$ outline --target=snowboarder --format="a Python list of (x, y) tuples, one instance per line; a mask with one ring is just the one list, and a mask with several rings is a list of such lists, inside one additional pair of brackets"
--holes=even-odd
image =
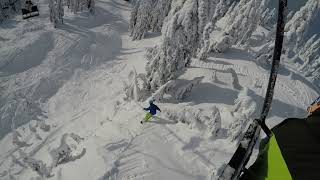
[[(151, 118), (151, 117), (157, 113), (157, 110), (161, 112), (160, 108), (156, 105), (154, 103), (154, 99), (150, 99), (152, 100), (149, 100), (149, 107), (147, 108), (143, 108), (143, 110), (148, 111), (150, 111), (146, 113), (144, 119), (142, 119), (146, 122), (148, 122)], [(141, 125), (143, 122), (144, 121), (141, 121)]]

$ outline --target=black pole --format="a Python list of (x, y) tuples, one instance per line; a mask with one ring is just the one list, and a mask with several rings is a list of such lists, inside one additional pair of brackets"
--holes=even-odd
[(287, 11), (287, 0), (279, 0), (278, 15), (277, 27), (275, 44), (274, 49), (273, 58), (270, 76), (267, 90), (260, 118), (258, 121), (262, 128), (269, 137), (271, 135), (271, 131), (269, 129), (265, 124), (265, 120), (269, 112), (273, 98), (274, 90), (275, 85), (277, 77), (280, 61), (282, 51), (283, 39), (284, 37), (285, 19)]

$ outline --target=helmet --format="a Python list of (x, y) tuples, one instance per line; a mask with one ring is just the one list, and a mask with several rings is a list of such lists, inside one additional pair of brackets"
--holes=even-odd
[(153, 104), (154, 100), (155, 102), (154, 98), (151, 98), (148, 100), (149, 104)]

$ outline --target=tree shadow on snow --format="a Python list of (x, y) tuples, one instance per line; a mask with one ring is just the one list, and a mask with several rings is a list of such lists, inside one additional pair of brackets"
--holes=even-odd
[(194, 104), (209, 103), (220, 103), (229, 105), (233, 105), (234, 101), (237, 97), (239, 92), (238, 91), (227, 88), (223, 88), (211, 83), (200, 83), (194, 87), (188, 97), (187, 96), (185, 100), (182, 101), (187, 102), (193, 102)]
[(191, 137), (189, 142), (182, 147), (182, 150), (192, 150), (197, 148), (198, 146), (199, 148), (200, 143), (203, 139), (199, 137), (195, 136), (193, 137)]
[(10, 29), (15, 28), (20, 21), (17, 21), (13, 19), (6, 19), (1, 23), (0, 24), (0, 28), (3, 29)]
[(235, 48), (231, 48), (229, 49), (225, 52), (220, 54), (212, 54), (212, 57), (227, 59), (234, 60), (239, 60), (252, 61), (253, 57), (247, 52), (244, 50), (239, 49)]
[(105, 4), (116, 9), (124, 10), (125, 11), (131, 11), (131, 7), (129, 3), (118, 3), (120, 2), (116, 0), (104, 1), (98, 0), (97, 2)]
[[(177, 104), (183, 102), (189, 103), (187, 102), (189, 102), (195, 105), (205, 103), (220, 103), (224, 104), (233, 105), (234, 101), (237, 97), (239, 92), (236, 90), (232, 90), (234, 89), (220, 87), (212, 83), (204, 82), (205, 83), (200, 83), (196, 85), (192, 88), (191, 92), (187, 93), (185, 97), (181, 100), (178, 100), (174, 98), (175, 94), (179, 88), (183, 87), (190, 83), (193, 80), (178, 79), (176, 80), (175, 81), (175, 88), (166, 94), (171, 96), (169, 97), (164, 97), (161, 101), (165, 103), (170, 103)], [(218, 84), (227, 85), (223, 82), (219, 81)]]
[[(288, 118), (299, 117), (301, 118), (306, 116), (307, 114), (306, 110), (300, 108), (294, 105), (288, 104), (277, 99), (273, 99), (271, 106), (270, 112), (269, 113), (269, 117), (273, 116), (277, 116), (285, 119)], [(250, 90), (249, 91), (249, 96), (253, 98), (258, 105), (256, 109), (260, 112), (261, 109), (264, 101), (264, 97), (261, 96), (256, 94), (254, 91)]]
[[(319, 94), (320, 92), (320, 91), (319, 87), (318, 87), (308, 80), (302, 75), (294, 71), (289, 69), (283, 65), (280, 65), (278, 73), (281, 75), (286, 76), (291, 76), (292, 78), (292, 80), (296, 80), (301, 82), (305, 84), (310, 88), (316, 90)], [(270, 71), (271, 67), (271, 65), (267, 66), (254, 61), (257, 65), (258, 66), (263, 68), (264, 70), (269, 71)]]
[(153, 117), (154, 120), (149, 121), (150, 123), (161, 124), (177, 124), (177, 121), (173, 121), (169, 120), (156, 116)]
[(148, 32), (144, 38), (142, 39), (150, 39), (161, 36), (161, 33), (159, 32)]
[(209, 58), (204, 61), (206, 62), (218, 64), (227, 65), (234, 65), (232, 63), (226, 62), (222, 60), (220, 60), (217, 58), (210, 58), (209, 60)]
[(204, 162), (212, 166), (215, 166), (207, 157), (203, 155), (204, 152), (208, 152), (206, 151), (208, 150), (201, 152), (195, 149), (198, 147), (199, 147), (200, 143), (202, 140), (201, 138), (197, 137), (192, 137), (190, 138), (190, 142), (186, 142), (181, 138), (173, 131), (169, 128), (165, 126), (163, 126), (164, 128), (180, 142), (185, 145), (182, 148), (182, 150), (192, 150), (190, 151)]

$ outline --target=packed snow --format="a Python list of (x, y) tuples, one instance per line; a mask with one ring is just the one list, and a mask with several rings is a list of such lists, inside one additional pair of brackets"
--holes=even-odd
[[(91, 8), (82, 10), (75, 3), (70, 10), (65, 6), (62, 16), (61, 9), (53, 13), (49, 7), (49, 1), (56, 7), (61, 6), (61, 1), (49, 0), (39, 0), (40, 16), (24, 20), (18, 15), (5, 19), (0, 26), (0, 180), (32, 180), (45, 179), (60, 180), (159, 179), (191, 180), (198, 179), (216, 179), (225, 165), (230, 159), (246, 129), (252, 120), (259, 117), (269, 77), (268, 63), (264, 63), (272, 49), (273, 34), (260, 24), (267, 24), (272, 18), (272, 10), (267, 10), (267, 3), (263, 0), (246, 0), (240, 2), (245, 5), (236, 7), (231, 1), (202, 1), (198, 4), (193, 0), (168, 1), (158, 0), (154, 5), (143, 0), (137, 1), (133, 6), (130, 2), (113, 0), (83, 1), (92, 4)], [(313, 74), (319, 73), (317, 61), (310, 58), (316, 56), (317, 48), (317, 36), (305, 43), (295, 44), (291, 50), (295, 52), (302, 46), (310, 51), (300, 52), (299, 57), (307, 57), (311, 60), (299, 69), (286, 59), (286, 63), (281, 65), (271, 111), (266, 122), (271, 127), (289, 117), (305, 117), (307, 107), (320, 91), (312, 79), (306, 79), (300, 70), (306, 68)], [(152, 96), (162, 112), (153, 117), (149, 123), (139, 124), (146, 112), (142, 109), (148, 106), (148, 100)], [(225, 14), (232, 17), (234, 23), (240, 23), (242, 19), (236, 19), (237, 12), (245, 12), (243, 16), (256, 16), (244, 22), (239, 31), (232, 31), (237, 25), (228, 23), (223, 19)], [(294, 24), (292, 19), (287, 27), (293, 38), (301, 31), (293, 31), (297, 25), (304, 28), (309, 24)], [(315, 5), (319, 8), (319, 1), (309, 0), (301, 11)], [(257, 14), (270, 14), (263, 19), (256, 20)], [(202, 12), (202, 19), (194, 16), (198, 11)], [(229, 6), (235, 8), (233, 13), (227, 11)], [(265, 3), (264, 7), (257, 7), (258, 3)], [(51, 24), (49, 17), (57, 18)], [(295, 19), (301, 18), (298, 14), (291, 17)], [(311, 13), (304, 15), (312, 20)], [(214, 15), (213, 19), (205, 19), (210, 15)], [(258, 38), (267, 36), (262, 42)], [(232, 33), (227, 36), (226, 29)]]

